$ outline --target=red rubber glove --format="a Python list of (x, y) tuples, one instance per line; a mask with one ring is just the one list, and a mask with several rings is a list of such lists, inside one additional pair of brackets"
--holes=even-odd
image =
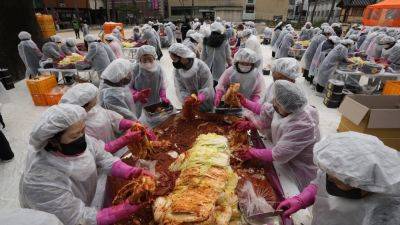
[(203, 103), (206, 99), (206, 95), (202, 93), (198, 93), (197, 98), (200, 103)]
[(129, 129), (136, 123), (138, 122), (136, 121), (134, 121), (126, 119), (122, 119), (119, 124), (119, 129), (120, 131), (124, 131)]
[(237, 130), (238, 131), (243, 132), (247, 132), (245, 131), (251, 130), (256, 128), (254, 124), (252, 122), (245, 120), (239, 120), (241, 121), (237, 121), (234, 125), (233, 123), (233, 128)]
[(142, 132), (138, 131), (132, 131), (128, 130), (124, 135), (120, 137), (113, 141), (111, 141), (105, 144), (105, 151), (112, 153), (114, 153), (126, 146), (130, 143), (133, 142), (138, 142), (142, 140), (143, 136), (142, 137)]
[(132, 167), (125, 163), (120, 160), (118, 160), (112, 165), (111, 172), (111, 176), (112, 176), (128, 180), (130, 179), (139, 177), (140, 175), (144, 175), (154, 177), (154, 174), (153, 174), (149, 171), (139, 167)]
[(97, 224), (98, 225), (111, 225), (123, 219), (125, 219), (129, 217), (140, 209), (142, 207), (139, 205), (131, 205), (127, 199), (125, 202), (118, 205), (107, 208), (105, 208), (99, 211), (96, 216)]
[(160, 89), (160, 90), (159, 94), (162, 101), (167, 104), (170, 104), (170, 100), (166, 97), (166, 90), (164, 89)]
[(221, 90), (217, 90), (215, 95), (214, 102), (214, 106), (217, 107), (219, 106), (222, 98), (224, 94), (225, 93)]
[(242, 94), (238, 93), (237, 95), (239, 99), (242, 106), (248, 109), (254, 113), (260, 116), (261, 112), (262, 105), (256, 102), (251, 101), (245, 98)]
[(284, 217), (288, 217), (294, 213), (301, 209), (304, 209), (312, 205), (315, 201), (318, 188), (318, 186), (314, 184), (310, 184), (298, 195), (295, 196), (287, 199), (280, 203), (278, 207), (277, 206), (277, 210), (283, 210), (285, 211), (283, 215)]
[(252, 159), (258, 159), (262, 161), (267, 163), (271, 163), (273, 161), (272, 150), (267, 148), (265, 149), (259, 149), (251, 148), (243, 154), (240, 158), (245, 161)]
[(131, 91), (132, 95), (135, 102), (139, 101), (143, 104), (147, 103), (150, 96), (151, 89), (144, 89), (140, 91), (132, 90)]

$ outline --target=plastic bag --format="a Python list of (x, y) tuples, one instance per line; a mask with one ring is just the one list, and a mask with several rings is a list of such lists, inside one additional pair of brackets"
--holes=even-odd
[(257, 196), (255, 192), (252, 184), (250, 181), (246, 181), (243, 186), (239, 191), (238, 195), (239, 199), (239, 207), (242, 213), (245, 217), (249, 217), (257, 214), (273, 212), (275, 211), (262, 196)]
[(138, 167), (146, 169), (151, 172), (151, 173), (156, 175), (156, 169), (155, 171), (157, 160), (152, 160), (154, 161), (148, 160), (146, 160), (140, 159), (136, 161), (135, 166)]

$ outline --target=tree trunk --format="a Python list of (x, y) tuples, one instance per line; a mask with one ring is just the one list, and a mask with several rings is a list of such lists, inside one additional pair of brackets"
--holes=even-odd
[(331, 21), (333, 18), (334, 11), (336, 0), (331, 0), (331, 7), (329, 13), (327, 22), (330, 23), (331, 23)]
[(314, 3), (313, 10), (311, 16), (311, 22), (314, 23), (314, 18), (316, 7), (319, 1), (320, 0), (315, 0)]
[(14, 0), (10, 1), (0, 1), (0, 44), (1, 48), (0, 55), (0, 67), (7, 67), (14, 80), (20, 80), (25, 78), (25, 71), (26, 69), (19, 55), (17, 46), (20, 42), (18, 35), (20, 31), (28, 31), (32, 36), (32, 40), (41, 48), (43, 41), (43, 37), (39, 26), (37, 22), (32, 0)]

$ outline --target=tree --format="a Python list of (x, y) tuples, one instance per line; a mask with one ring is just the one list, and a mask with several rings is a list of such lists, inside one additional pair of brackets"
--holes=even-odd
[(319, 1), (320, 0), (315, 0), (314, 3), (313, 10), (311, 16), (311, 22), (314, 23), (314, 18), (316, 7)]
[(41, 48), (43, 41), (43, 37), (39, 26), (37, 22), (32, 0), (13, 0), (11, 1), (0, 1), (0, 42), (1, 49), (0, 54), (0, 67), (7, 67), (14, 80), (20, 80), (25, 78), (25, 66), (19, 56), (17, 46), (19, 44), (18, 33), (21, 31), (28, 31), (32, 36), (32, 40), (37, 43), (38, 47)]
[(328, 17), (327, 22), (330, 23), (334, 16), (333, 13), (334, 15), (334, 10), (336, 2), (336, 0), (331, 0), (331, 6)]

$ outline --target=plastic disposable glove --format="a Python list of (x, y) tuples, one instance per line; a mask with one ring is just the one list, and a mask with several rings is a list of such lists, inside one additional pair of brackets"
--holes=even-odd
[(143, 137), (142, 132), (138, 131), (132, 131), (128, 130), (124, 135), (120, 137), (113, 141), (111, 141), (105, 144), (105, 149), (107, 152), (114, 153), (116, 152), (127, 145), (132, 142), (137, 142), (141, 141)]
[(224, 92), (220, 90), (217, 90), (215, 95), (214, 104), (215, 107), (219, 106), (222, 98), (224, 94)]
[(130, 179), (139, 177), (140, 175), (144, 175), (154, 177), (154, 174), (153, 174), (149, 171), (139, 167), (132, 167), (125, 163), (120, 160), (118, 160), (112, 165), (111, 172), (111, 176), (112, 176), (128, 180)]
[(99, 211), (96, 216), (97, 224), (98, 225), (110, 225), (115, 223), (123, 219), (125, 219), (129, 217), (140, 209), (141, 207), (140, 205), (136, 205), (130, 204), (128, 200), (125, 201), (125, 202), (118, 205), (107, 208), (105, 208)]
[(258, 159), (264, 161), (262, 162), (270, 163), (273, 161), (272, 150), (267, 148), (265, 149), (259, 149), (251, 148), (243, 154), (240, 158), (245, 161), (247, 160), (254, 159)]
[(139, 101), (143, 104), (147, 103), (148, 101), (148, 99), (150, 95), (151, 89), (143, 89), (145, 90), (137, 91), (135, 90), (131, 90), (132, 95), (135, 102)]
[(283, 215), (284, 217), (288, 217), (294, 213), (301, 209), (304, 209), (310, 206), (315, 202), (318, 186), (314, 184), (310, 184), (298, 195), (295, 196), (287, 199), (280, 203), (277, 209), (278, 210), (283, 210), (285, 211)]
[(164, 89), (160, 89), (160, 90), (159, 94), (162, 101), (167, 104), (170, 104), (170, 100), (166, 97), (166, 90)]
[(237, 130), (238, 131), (245, 132), (249, 130), (255, 129), (256, 128), (254, 124), (252, 122), (245, 120), (239, 120), (241, 121), (237, 121), (233, 126), (233, 128)]
[(256, 102), (251, 101), (247, 99), (241, 94), (240, 93), (236, 95), (238, 96), (238, 97), (242, 106), (248, 109), (254, 113), (260, 116), (261, 112), (262, 105)]
[(130, 129), (135, 123), (139, 123), (136, 121), (134, 121), (126, 119), (122, 119), (119, 124), (119, 129), (120, 131), (124, 131)]
[(201, 103), (203, 103), (206, 99), (206, 95), (202, 93), (198, 93), (197, 98), (197, 100)]

